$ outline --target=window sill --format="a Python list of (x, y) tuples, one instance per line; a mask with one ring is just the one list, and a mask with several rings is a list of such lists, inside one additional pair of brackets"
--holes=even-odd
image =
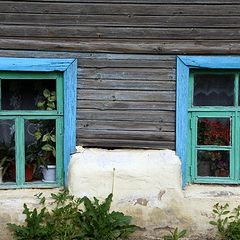
[(238, 185), (217, 185), (195, 184), (191, 184), (193, 185), (188, 185), (183, 192), (185, 198), (195, 199), (208, 198), (216, 199), (217, 198), (224, 198), (225, 202), (227, 200), (230, 198), (239, 198), (240, 196), (240, 186)]

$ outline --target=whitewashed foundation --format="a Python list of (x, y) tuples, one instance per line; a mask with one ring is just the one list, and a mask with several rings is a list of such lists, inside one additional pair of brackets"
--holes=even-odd
[[(181, 186), (181, 163), (174, 151), (168, 150), (131, 150), (127, 149), (117, 150), (113, 150), (86, 148), (78, 148), (78, 152), (72, 156), (69, 167), (69, 177), (68, 186), (72, 194), (78, 196), (82, 196), (86, 195), (90, 197), (94, 196), (103, 200), (112, 191), (114, 196), (112, 208), (133, 216), (133, 223), (139, 226), (139, 230), (135, 235), (136, 239), (159, 239), (160, 235), (173, 227), (187, 228), (189, 239), (207, 239), (207, 236), (214, 236), (214, 228), (208, 223), (212, 218), (212, 206), (217, 202), (224, 203), (228, 202), (233, 207), (240, 203), (240, 190), (239, 186), (192, 185), (183, 190)], [(22, 222), (24, 219), (22, 213), (22, 207), (24, 202), (33, 207), (37, 207), (37, 200), (33, 195), (41, 191), (49, 196), (52, 191), (58, 191), (58, 189), (38, 190), (25, 189), (23, 190), (0, 190), (0, 240), (10, 240), (11, 238), (6, 228), (6, 222)]]

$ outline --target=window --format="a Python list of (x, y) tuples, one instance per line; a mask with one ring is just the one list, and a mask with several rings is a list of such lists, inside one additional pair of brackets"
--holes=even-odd
[(72, 59), (24, 59), (0, 58), (0, 165), (0, 188), (54, 187), (63, 185), (67, 178), (67, 170), (70, 154), (75, 151), (76, 91), (76, 61)]
[(240, 156), (238, 148), (239, 142), (237, 138), (240, 134), (238, 125), (240, 113), (239, 102), (239, 72), (215, 70), (216, 71), (199, 71), (193, 70), (190, 74), (190, 80), (189, 89), (190, 95), (188, 112), (190, 121), (189, 134), (191, 141), (191, 147), (189, 150), (189, 164), (191, 167), (190, 177), (192, 182), (209, 183), (238, 183), (240, 171), (235, 174)]
[(239, 140), (240, 131), (240, 57), (202, 56), (179, 56), (177, 60), (177, 85), (176, 138), (176, 150), (182, 162), (183, 187), (188, 183), (213, 183), (236, 184), (240, 183), (240, 172), (239, 168), (240, 160), (240, 138)]

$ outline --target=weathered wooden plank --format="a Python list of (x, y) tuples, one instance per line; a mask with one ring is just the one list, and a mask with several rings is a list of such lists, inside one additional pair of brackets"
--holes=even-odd
[(119, 139), (127, 139), (129, 138), (133, 140), (146, 140), (151, 139), (151, 141), (174, 141), (175, 139), (175, 133), (173, 132), (168, 132), (156, 131), (152, 132), (148, 131), (124, 131), (104, 130), (94, 130), (80, 129), (77, 133), (77, 137), (80, 138), (85, 138), (86, 135), (88, 139), (89, 138), (100, 138)]
[[(168, 16), (147, 16), (125, 15), (121, 15), (117, 16), (113, 15), (81, 15), (53, 14), (55, 15), (49, 14), (42, 15), (36, 14), (27, 14), (23, 15), (21, 14), (17, 15), (17, 14), (12, 15), (7, 14), (2, 17), (2, 19), (0, 14), (0, 21), (2, 22), (21, 25), (23, 26), (26, 25), (50, 25), (73, 26), (122, 26), (131, 27), (135, 26), (137, 27), (141, 26), (150, 27), (162, 27), (166, 28), (175, 27), (183, 27), (187, 28), (198, 27), (233, 27), (237, 28), (240, 27), (240, 16), (176, 16), (172, 15)], [(10, 19), (11, 15), (15, 19), (14, 21)]]
[(77, 112), (77, 120), (116, 120), (120, 121), (125, 120), (130, 121), (134, 121), (149, 122), (150, 118), (153, 122), (155, 121), (160, 122), (175, 123), (175, 112), (173, 111), (144, 111), (144, 113), (141, 111), (133, 111), (129, 110), (121, 111), (106, 111), (82, 110)]
[(240, 54), (240, 40), (215, 40), (197, 41), (187, 40), (183, 41), (171, 40), (166, 40), (162, 41), (152, 40), (144, 41), (127, 39), (109, 40), (98, 40), (94, 39), (86, 40), (80, 39), (82, 40), (75, 41), (67, 39), (63, 40), (51, 39), (29, 39), (31, 38), (23, 39), (1, 38), (0, 41), (0, 49), (31, 50), (64, 51), (77, 51), (88, 52), (123, 53), (160, 54)]
[(50, 0), (47, 4), (42, 1), (35, 2), (27, 1), (28, 2), (22, 1), (15, 2), (11, 1), (1, 1), (0, 3), (1, 13), (30, 13), (47, 14), (51, 13), (60, 14), (58, 13), (67, 14), (90, 15), (110, 15), (108, 14), (117, 15), (184, 15), (214, 15), (218, 16), (221, 15), (239, 15), (240, 8), (239, 4), (229, 5), (225, 4), (222, 6), (218, 0), (218, 5), (209, 3), (207, 4), (203, 4), (200, 9), (198, 6), (190, 4), (187, 5), (176, 2), (175, 4), (164, 4), (160, 2), (156, 2), (156, 4), (151, 4), (147, 1), (143, 4), (133, 4), (129, 1), (122, 5), (121, 1), (118, 1), (118, 4), (111, 4), (111, 2), (107, 1), (100, 3), (93, 4), (93, 1), (75, 3), (71, 1), (66, 4), (61, 2), (53, 3), (52, 4)]
[(169, 55), (155, 55), (133, 54), (109, 54), (95, 53), (73, 52), (56, 52), (34, 51), (24, 51), (4, 50), (0, 50), (0, 55), (7, 57), (31, 57), (64, 58), (78, 58), (78, 68), (95, 68), (97, 72), (99, 68), (143, 68), (175, 68), (176, 62), (176, 57)]
[(122, 101), (105, 101), (85, 100), (79, 100), (77, 106), (78, 104), (78, 111), (81, 111), (82, 109), (86, 109), (107, 110), (137, 110), (158, 111), (162, 110), (175, 111), (175, 102), (142, 102)]
[(170, 149), (174, 150), (175, 148), (175, 143), (172, 141), (159, 141), (135, 140), (129, 139), (125, 140), (119, 139), (118, 140), (105, 138), (106, 139), (101, 138), (101, 139), (94, 138), (90, 139), (84, 138), (77, 138), (77, 144), (87, 147), (88, 146), (94, 147), (113, 148), (140, 148), (162, 149)]
[(78, 74), (79, 80), (82, 79), (100, 79), (104, 80), (108, 79), (117, 80), (150, 80), (155, 81), (153, 80), (159, 81), (164, 80), (168, 81), (175, 80), (175, 69), (155, 69), (139, 68), (141, 69), (135, 68), (104, 68), (100, 69), (86, 68), (79, 68), (78, 70)]
[(81, 129), (94, 130), (109, 130), (122, 131), (120, 130), (129, 131), (150, 131), (175, 132), (175, 125), (174, 123), (170, 123), (150, 122), (141, 122), (133, 121), (135, 122), (123, 121), (106, 121), (86, 120), (78, 120), (77, 123), (77, 128), (79, 132)]
[[(148, 68), (149, 63), (154, 64), (160, 64), (155, 66), (160, 68), (165, 66), (165, 61), (170, 64), (170, 62), (176, 65), (176, 56), (168, 55), (160, 55), (138, 54), (123, 54), (115, 53), (117, 54), (111, 53), (92, 53), (77, 51), (72, 52), (44, 51), (31, 51), (17, 50), (19, 51), (2, 49), (0, 51), (1, 56), (12, 57), (46, 57), (48, 58), (52, 57), (57, 58), (78, 58), (78, 67), (95, 67), (93, 68), (101, 67), (112, 67), (114, 63), (118, 66), (114, 67), (129, 67), (129, 64), (132, 60), (136, 65), (134, 65), (135, 68), (145, 66), (143, 63), (147, 63), (146, 64)], [(119, 65), (119, 61), (121, 61), (123, 65)], [(105, 66), (101, 63), (102, 61), (106, 64)], [(129, 62), (125, 65), (125, 61)]]
[(175, 82), (173, 81), (153, 81), (145, 80), (147, 81), (131, 80), (100, 80), (102, 79), (97, 80), (87, 79), (79, 79), (78, 82), (78, 88), (83, 89), (95, 89), (100, 90), (98, 89), (113, 90), (137, 90), (142, 91), (140, 90), (158, 91), (167, 90), (174, 91), (175, 89)]
[(128, 39), (162, 39), (191, 40), (222, 40), (226, 39), (233, 40), (239, 40), (240, 36), (240, 32), (239, 28), (224, 28), (220, 29), (212, 28), (199, 28), (197, 27), (185, 28), (182, 26), (178, 28), (174, 27), (175, 28), (143, 27), (121, 27), (117, 26), (111, 27), (97, 26), (74, 26), (76, 27), (68, 26), (44, 26), (12, 25), (0, 25), (0, 37), (28, 37), (30, 40), (33, 36), (36, 37), (43, 38), (47, 37), (58, 38), (64, 38), (68, 35), (68, 38), (87, 38), (110, 39), (114, 38), (121, 39), (127, 38)]
[(171, 60), (163, 60), (157, 59), (159, 60), (153, 59), (141, 59), (141, 56), (136, 56), (136, 58), (134, 59), (109, 59), (105, 58), (99, 59), (97, 57), (89, 58), (79, 57), (79, 67), (89, 68), (93, 67), (94, 68), (107, 68), (105, 67), (112, 68), (110, 67), (117, 68), (115, 67), (122, 68), (152, 68), (150, 69), (157, 68), (165, 68), (163, 69), (172, 68), (170, 69), (175, 68), (176, 64), (176, 62), (175, 58)]
[(80, 100), (105, 100), (110, 101), (108, 100), (117, 101), (146, 101), (165, 102), (174, 102), (175, 100), (175, 91), (137, 91), (131, 90), (133, 91), (119, 90), (86, 90), (78, 89), (77, 92), (77, 99)]
[[(239, 2), (236, 2), (236, 0), (106, 0), (108, 1), (100, 0), (58, 0), (42, 0), (42, 2), (56, 2), (73, 3), (71, 2), (78, 3), (113, 3), (117, 4), (122, 3), (127, 4), (131, 3), (136, 4), (180, 4), (217, 4), (215, 5), (224, 4), (231, 4), (236, 5), (240, 4)], [(39, 0), (31, 0), (27, 2), (39, 2)], [(15, 2), (19, 0), (17, 0), (12, 0), (12, 2)]]

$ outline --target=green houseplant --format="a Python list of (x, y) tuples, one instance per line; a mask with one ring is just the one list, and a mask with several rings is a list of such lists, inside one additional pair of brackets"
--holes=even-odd
[[(34, 133), (35, 138), (37, 142), (37, 146), (39, 147), (40, 159), (39, 157), (38, 161), (41, 165), (43, 176), (43, 180), (48, 181), (55, 181), (56, 169), (56, 163), (55, 165), (56, 159), (56, 143), (55, 126), (50, 123), (52, 122), (48, 121), (43, 121), (40, 125), (39, 129)], [(56, 109), (56, 93), (55, 91), (51, 91), (48, 89), (44, 89), (42, 96), (42, 97), (37, 103), (37, 108), (40, 110), (46, 110), (51, 111)]]
[[(35, 129), (33, 133), (30, 134), (34, 136), (34, 139), (30, 141), (30, 143), (26, 145), (25, 152), (26, 161), (25, 170), (25, 181), (31, 181), (32, 179), (41, 180), (45, 179), (44, 175), (44, 172), (48, 171), (49, 168), (53, 168), (55, 172), (55, 159), (56, 155), (55, 142), (56, 142), (55, 135), (55, 124), (50, 120), (29, 120), (29, 125), (33, 125)], [(40, 110), (55, 110), (56, 95), (55, 91), (50, 92), (48, 89), (44, 89), (40, 98), (40, 100), (36, 103), (36, 107)], [(55, 177), (52, 177), (52, 181), (55, 181)]]

